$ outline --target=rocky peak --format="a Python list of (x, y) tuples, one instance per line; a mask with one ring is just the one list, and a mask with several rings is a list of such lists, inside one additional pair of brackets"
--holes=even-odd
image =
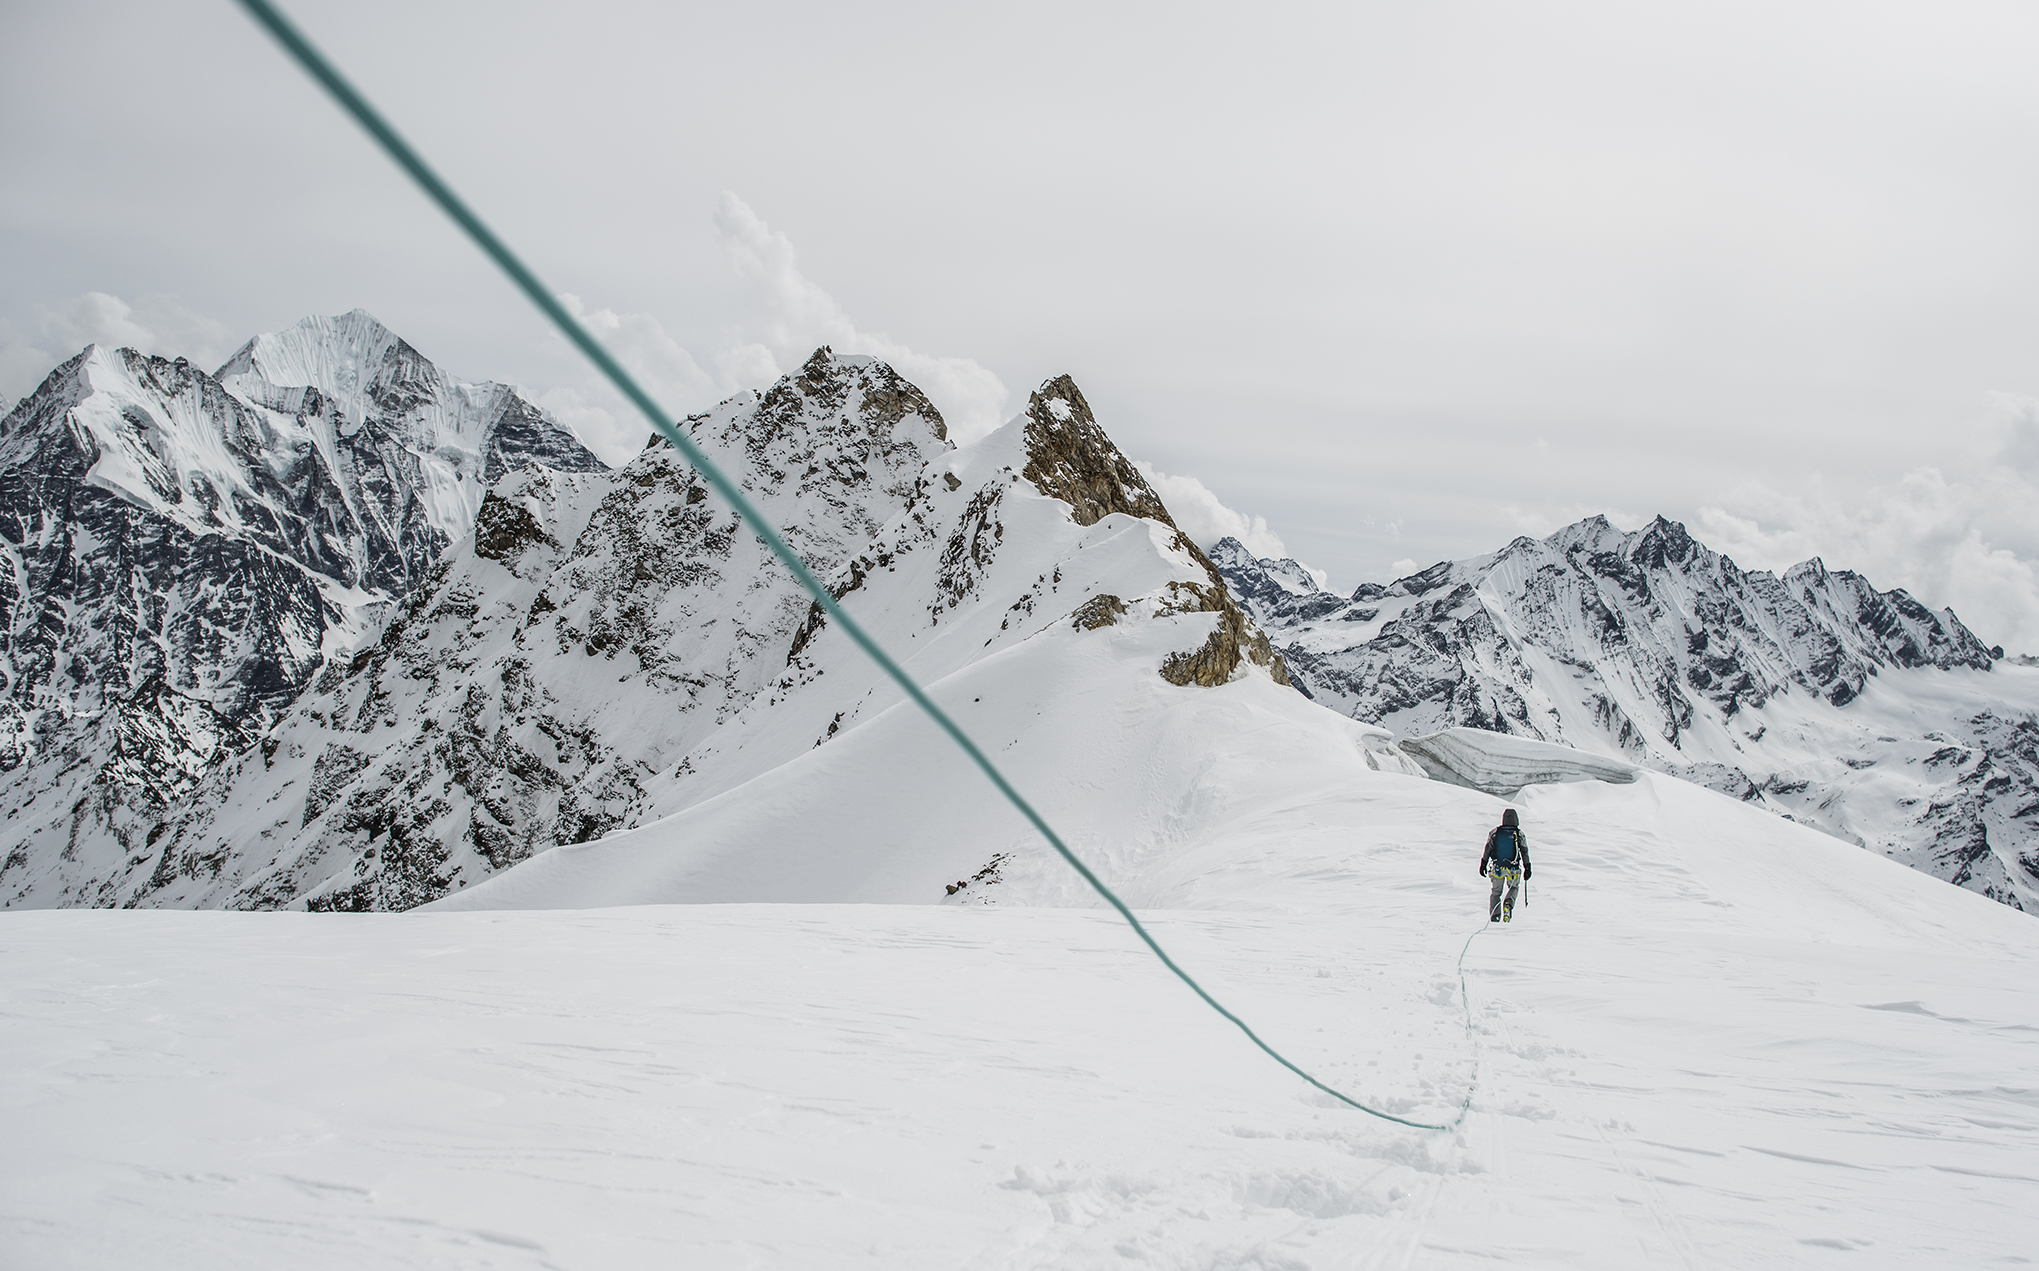
[(1070, 504), (1078, 525), (1089, 525), (1115, 512), (1175, 525), (1158, 495), (1097, 424), (1088, 404), (1070, 376), (1064, 375), (1046, 381), (1031, 395), (1025, 411), (1026, 464), (1022, 475), (1043, 492)]
[(1619, 550), (1627, 536), (1602, 515), (1597, 514), (1560, 529), (1542, 541), (1558, 552), (1567, 556)]
[(252, 337), (215, 372), (214, 378), (257, 397), (274, 388), (308, 386), (357, 406), (383, 398), (426, 397), (443, 381), (439, 369), (363, 309), (336, 316), (312, 315), (285, 329)]
[(1240, 540), (1230, 535), (1220, 538), (1208, 552), (1213, 562), (1223, 569), (1258, 569), (1260, 562)]
[(1654, 521), (1637, 535), (1628, 553), (1630, 558), (1646, 568), (1662, 569), (1670, 565), (1687, 563), (1701, 553), (1712, 554), (1692, 540), (1685, 526), (1659, 515)]
[(19, 447), (39, 445), (28, 435), (64, 427), (67, 414), (81, 396), (90, 391), (85, 378), (84, 364), (99, 352), (98, 345), (89, 346), (52, 370), (32, 393), (20, 399), (0, 422), (0, 468), (16, 462), (12, 456)]
[(1044, 494), (1067, 503), (1077, 525), (1089, 526), (1116, 512), (1158, 522), (1176, 531), (1173, 547), (1190, 557), (1202, 570), (1208, 582), (1180, 584), (1171, 612), (1214, 612), (1221, 615), (1217, 627), (1201, 649), (1171, 656), (1160, 671), (1163, 677), (1178, 685), (1216, 686), (1227, 682), (1243, 660), (1268, 668), (1277, 683), (1289, 685), (1286, 667), (1265, 636), (1234, 598), (1222, 572), (1200, 546), (1180, 531), (1157, 494), (1099, 425), (1072, 377), (1065, 375), (1044, 382), (1031, 396), (1024, 414), (1025, 478)]
[(559, 471), (600, 471), (606, 466), (566, 431), (507, 384), (464, 381), (449, 375), (365, 311), (358, 309), (342, 315), (309, 317), (284, 330), (254, 337), (223, 365), (215, 377), (233, 396), (273, 417), (281, 429), (307, 435), (338, 468), (370, 485), (392, 484), (418, 491), (417, 515), (438, 539), (432, 554), (471, 527), (485, 490), (507, 472), (529, 461)]
[(1319, 588), (1316, 581), (1300, 563), (1292, 559), (1257, 558), (1240, 540), (1229, 536), (1220, 539), (1209, 552), (1211, 560), (1235, 598), (1257, 618), (1263, 608), (1278, 609), (1301, 602), (1320, 607), (1343, 598), (1331, 597)]
[(764, 504), (814, 500), (818, 515), (827, 508), (850, 519), (842, 528), (860, 536), (872, 528), (864, 523), (870, 516), (889, 516), (911, 498), (926, 464), (952, 447), (941, 415), (924, 393), (883, 362), (867, 356), (839, 355), (822, 345), (795, 374), (783, 377), (761, 394), (742, 394), (711, 410), (682, 421), (700, 443), (745, 456), (737, 476), (745, 489)]

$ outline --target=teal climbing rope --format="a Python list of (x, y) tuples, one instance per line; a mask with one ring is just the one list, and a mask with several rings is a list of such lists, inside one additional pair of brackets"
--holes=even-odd
[[(417, 184), (689, 462), (783, 564), (823, 610), (971, 760), (1050, 845), (1120, 916), (1163, 964), (1211, 1008), (1242, 1031), (1257, 1047), (1310, 1085), (1345, 1104), (1376, 1117), (1416, 1129), (1449, 1131), (1464, 1121), (1472, 1095), (1471, 1085), (1457, 1117), (1443, 1125), (1414, 1121), (1372, 1107), (1322, 1083), (1274, 1049), (1176, 963), (1127, 906), (1069, 847), (981, 750), (900, 665), (840, 605), (741, 490), (693, 442), (507, 246), (270, 0), (237, 1)], [(1461, 951), (1461, 987), (1465, 991)]]

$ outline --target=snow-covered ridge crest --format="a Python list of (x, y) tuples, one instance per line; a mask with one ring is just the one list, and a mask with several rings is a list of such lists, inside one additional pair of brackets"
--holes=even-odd
[(1690, 777), (2022, 908), (2039, 903), (2039, 675), (2001, 661), (1949, 611), (1932, 611), (1903, 591), (1879, 591), (1860, 575), (1808, 561), (1781, 574), (1743, 570), (1664, 518), (1630, 534), (1594, 516), (1540, 540), (1521, 537), (1496, 553), (1438, 565), (1385, 585), (1364, 583), (1348, 597), (1285, 585), (1277, 562), (1260, 562), (1232, 543), (1215, 554), (1230, 586), (1278, 643), (1299, 683), (1321, 703), (1411, 736), (1462, 726), (1557, 742)]

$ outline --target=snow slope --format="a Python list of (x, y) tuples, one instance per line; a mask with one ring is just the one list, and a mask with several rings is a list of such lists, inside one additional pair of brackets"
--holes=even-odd
[(1212, 553), (1242, 603), (1279, 643), (1299, 685), (1335, 710), (1409, 734), (1466, 726), (1579, 747), (1692, 779), (2019, 908), (2039, 907), (2039, 675), (1987, 648), (1950, 612), (1929, 610), (1902, 591), (1879, 592), (1861, 576), (1809, 561), (1781, 574), (1742, 570), (1665, 519), (1626, 534), (1596, 516), (1541, 540), (1522, 538), (1491, 555), (1441, 564), (1389, 585), (1364, 584), (1347, 598), (1298, 582), (1293, 562), (1257, 560), (1231, 539)]
[[(1106, 911), (1011, 904), (1059, 885), (1029, 866), (1007, 874), (1004, 905), (731, 904), (387, 915), (54, 912), (0, 914), (1, 1242), (22, 1265), (835, 1268), (1887, 1267), (2028, 1265), (2039, 1226), (2028, 1200), (2039, 1175), (2039, 930), (2025, 916), (1718, 795), (1664, 777), (1532, 787), (1519, 796), (1537, 864), (1528, 906), (1506, 927), (1481, 924), (1485, 887), (1471, 866), (1501, 803), (1478, 792), (1370, 767), (1361, 729), (1251, 676), (1213, 691), (1160, 686), (1149, 729), (1084, 753), (1164, 789), (1182, 763), (1144, 760), (1164, 725), (1215, 740), (1195, 778), (1197, 830), (1114, 853), (1086, 818), (1066, 824), (1141, 902), (1161, 939), (1274, 1042), (1322, 1077), (1405, 1114), (1448, 1115), (1471, 1087), (1472, 1109), (1459, 1133), (1410, 1132), (1332, 1104), (1268, 1061), (1171, 979)], [(996, 849), (1025, 854), (981, 797), (977, 821), (948, 826), (963, 861)], [(901, 803), (930, 796), (933, 741), (894, 756)], [(562, 848), (466, 894), (508, 898), (511, 882), (595, 850)], [(882, 885), (894, 855), (846, 874), (837, 895)], [(737, 877), (714, 852), (681, 888)], [(1474, 931), (1465, 960), (1472, 1032), (1466, 1032), (1453, 961)], [(779, 864), (820, 859), (810, 848), (758, 840)], [(782, 896), (828, 889), (777, 870)], [(1108, 817), (1120, 801), (1108, 787), (1085, 797)]]

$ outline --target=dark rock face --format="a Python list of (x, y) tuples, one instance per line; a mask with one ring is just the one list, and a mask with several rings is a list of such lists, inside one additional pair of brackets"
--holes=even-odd
[[(303, 691), (327, 660), (372, 633), (379, 610), (418, 586), (468, 516), (437, 473), (545, 461), (592, 471), (595, 457), (510, 390), (454, 382), (361, 313), (257, 339), (214, 377), (186, 362), (94, 347), (65, 363), (0, 423), (0, 545), (13, 567), (0, 572), (0, 795), (21, 845), (0, 863), (0, 903), (112, 904), (103, 873), (84, 862), (38, 867), (28, 846), (55, 834), (75, 850), (80, 834), (138, 848), (166, 806), (190, 794), (206, 773), (247, 748)], [(267, 379), (262, 356), (280, 347), (351, 367), (361, 376), (348, 393)], [(335, 351), (343, 335), (380, 356), (369, 364)]]
[[(1097, 423), (1074, 380), (1066, 375), (1047, 381), (1031, 395), (1025, 414), (1026, 463), (1022, 475), (1042, 492), (1069, 504), (1076, 524), (1088, 526), (1115, 512), (1152, 520), (1177, 528), (1159, 496)], [(1187, 589), (1169, 612), (1214, 612), (1221, 615), (1218, 628), (1199, 649), (1172, 655), (1159, 672), (1173, 684), (1211, 687), (1228, 682), (1242, 660), (1268, 668), (1278, 684), (1290, 684), (1287, 668), (1268, 640), (1233, 600), (1218, 569), (1201, 549), (1178, 530), (1176, 547), (1192, 556), (1209, 576), (1210, 586)]]
[(1290, 683), (1286, 667), (1279, 654), (1275, 653), (1266, 635), (1235, 607), (1218, 609), (1221, 615), (1218, 627), (1197, 650), (1172, 654), (1159, 670), (1162, 678), (1180, 686), (1214, 687), (1229, 682), (1242, 660), (1268, 668), (1276, 683), (1286, 686)]
[(1071, 625), (1078, 630), (1095, 630), (1115, 624), (1127, 611), (1127, 606), (1119, 596), (1108, 594), (1100, 594), (1091, 598), (1071, 613)]
[[(2022, 908), (2039, 896), (2039, 875), (2025, 867), (2039, 840), (2039, 765), (2022, 756), (2015, 728), (1985, 727), (1981, 717), (1948, 716), (1942, 726), (1967, 738), (1986, 778), (1933, 777), (1908, 750), (1918, 745), (1871, 728), (1848, 709), (1874, 686), (1896, 693), (1908, 674), (1988, 672), (1996, 659), (1949, 611), (1933, 612), (1902, 591), (1879, 592), (1859, 575), (1808, 561), (1782, 574), (1743, 571), (1664, 518), (1628, 535), (1596, 516), (1539, 541), (1521, 538), (1491, 556), (1440, 564), (1386, 586), (1367, 584), (1346, 598), (1323, 593), (1229, 541), (1213, 553), (1230, 587), (1280, 644), (1292, 672), (1316, 699), (1352, 716), (1414, 735), (1464, 725), (1616, 754), (1782, 812)], [(1878, 764), (1904, 766), (1922, 790), (1896, 797), (1859, 773)]]
[(1022, 475), (1044, 493), (1069, 503), (1077, 525), (1089, 525), (1114, 512), (1175, 525), (1157, 494), (1097, 424), (1084, 397), (1067, 375), (1049, 380), (1031, 395), (1025, 414), (1027, 462)]

